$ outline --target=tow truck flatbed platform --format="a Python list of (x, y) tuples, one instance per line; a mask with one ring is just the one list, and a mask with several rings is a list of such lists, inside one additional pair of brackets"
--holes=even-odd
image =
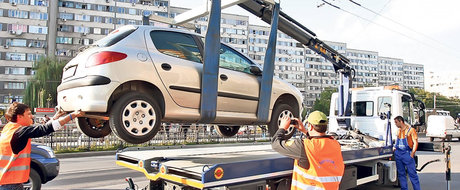
[[(116, 163), (121, 166), (136, 170), (144, 173), (149, 180), (154, 181), (163, 180), (199, 189), (203, 189), (222, 186), (227, 186), (254, 181), (280, 178), (291, 175), (293, 166), (293, 159), (283, 156), (272, 150), (271, 145), (267, 143), (252, 143), (250, 144), (214, 145), (197, 145), (170, 147), (132, 148), (125, 149), (116, 155)], [(392, 156), (392, 148), (388, 146), (386, 147), (381, 147), (351, 150), (342, 150), (342, 154), (346, 165), (351, 165), (368, 161), (373, 161), (383, 159), (387, 159)]]

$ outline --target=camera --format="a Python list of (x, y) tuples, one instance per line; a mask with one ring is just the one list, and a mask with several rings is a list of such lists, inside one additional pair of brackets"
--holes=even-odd
[(290, 123), (292, 125), (296, 125), (297, 124), (297, 120), (291, 120)]

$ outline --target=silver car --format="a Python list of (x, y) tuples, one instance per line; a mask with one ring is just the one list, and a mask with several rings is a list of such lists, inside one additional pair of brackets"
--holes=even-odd
[[(120, 138), (126, 142), (138, 144), (151, 140), (159, 130), (161, 122), (186, 123), (196, 123), (200, 118), (200, 85), (203, 62), (204, 37), (187, 31), (168, 28), (158, 28), (151, 26), (132, 26), (128, 25), (114, 31), (104, 38), (96, 42), (78, 55), (65, 66), (61, 84), (58, 88), (58, 104), (67, 112), (79, 109), (88, 113), (88, 118), (78, 118), (77, 124), (80, 130), (87, 135), (96, 138), (106, 136), (112, 131)], [(301, 108), (302, 96), (298, 89), (284, 81), (274, 78), (269, 111), (270, 123), (257, 123), (257, 109), (259, 97), (259, 85), (262, 73), (259, 67), (247, 57), (227, 45), (222, 43), (220, 53), (217, 108), (216, 118), (213, 123), (219, 125), (217, 131), (223, 136), (234, 136), (238, 131), (239, 125), (268, 124), (270, 133), (274, 134), (278, 127), (280, 118), (285, 115), (298, 118)]]

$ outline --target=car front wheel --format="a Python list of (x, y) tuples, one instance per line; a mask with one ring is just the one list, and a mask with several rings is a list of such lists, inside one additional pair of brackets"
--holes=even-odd
[(41, 178), (37, 171), (33, 170), (35, 169), (30, 169), (30, 173), (28, 182), (24, 183), (23, 186), (25, 190), (40, 190), (41, 188)]
[[(281, 124), (281, 120), (284, 116), (288, 116), (291, 118), (298, 118), (298, 115), (290, 105), (281, 103), (276, 106), (273, 111), (272, 115), (271, 120), (268, 127), (269, 129), (270, 136), (274, 136), (274, 135), (279, 128), (280, 122)], [(285, 135), (289, 138), (293, 136), (295, 132), (295, 127), (291, 127), (286, 131)]]
[(138, 144), (146, 142), (152, 139), (160, 129), (161, 111), (157, 102), (151, 96), (138, 92), (129, 92), (116, 101), (110, 113), (110, 126), (115, 135), (121, 139), (129, 143)]
[(88, 136), (92, 138), (101, 138), (106, 136), (110, 134), (111, 130), (109, 125), (109, 121), (83, 117), (78, 117), (76, 123), (81, 132)]
[(239, 130), (240, 126), (218, 126), (216, 129), (217, 133), (222, 137), (231, 137), (237, 134)]

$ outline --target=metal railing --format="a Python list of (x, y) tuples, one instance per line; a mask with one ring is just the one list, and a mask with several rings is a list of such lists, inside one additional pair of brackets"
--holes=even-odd
[(32, 139), (33, 142), (38, 143), (52, 147), (56, 151), (64, 152), (67, 150), (106, 150), (129, 147), (130, 146), (153, 146), (170, 145), (193, 144), (231, 143), (244, 142), (269, 141), (270, 139), (267, 131), (255, 126), (242, 126), (239, 133), (232, 137), (222, 137), (212, 128), (215, 126), (198, 125), (200, 126), (183, 127), (176, 125), (169, 126), (163, 125), (160, 131), (156, 134), (154, 138), (147, 142), (142, 144), (129, 144), (117, 138), (113, 133), (103, 138), (91, 138), (81, 133), (78, 129), (75, 124), (66, 124), (64, 129), (55, 132), (47, 136)]

